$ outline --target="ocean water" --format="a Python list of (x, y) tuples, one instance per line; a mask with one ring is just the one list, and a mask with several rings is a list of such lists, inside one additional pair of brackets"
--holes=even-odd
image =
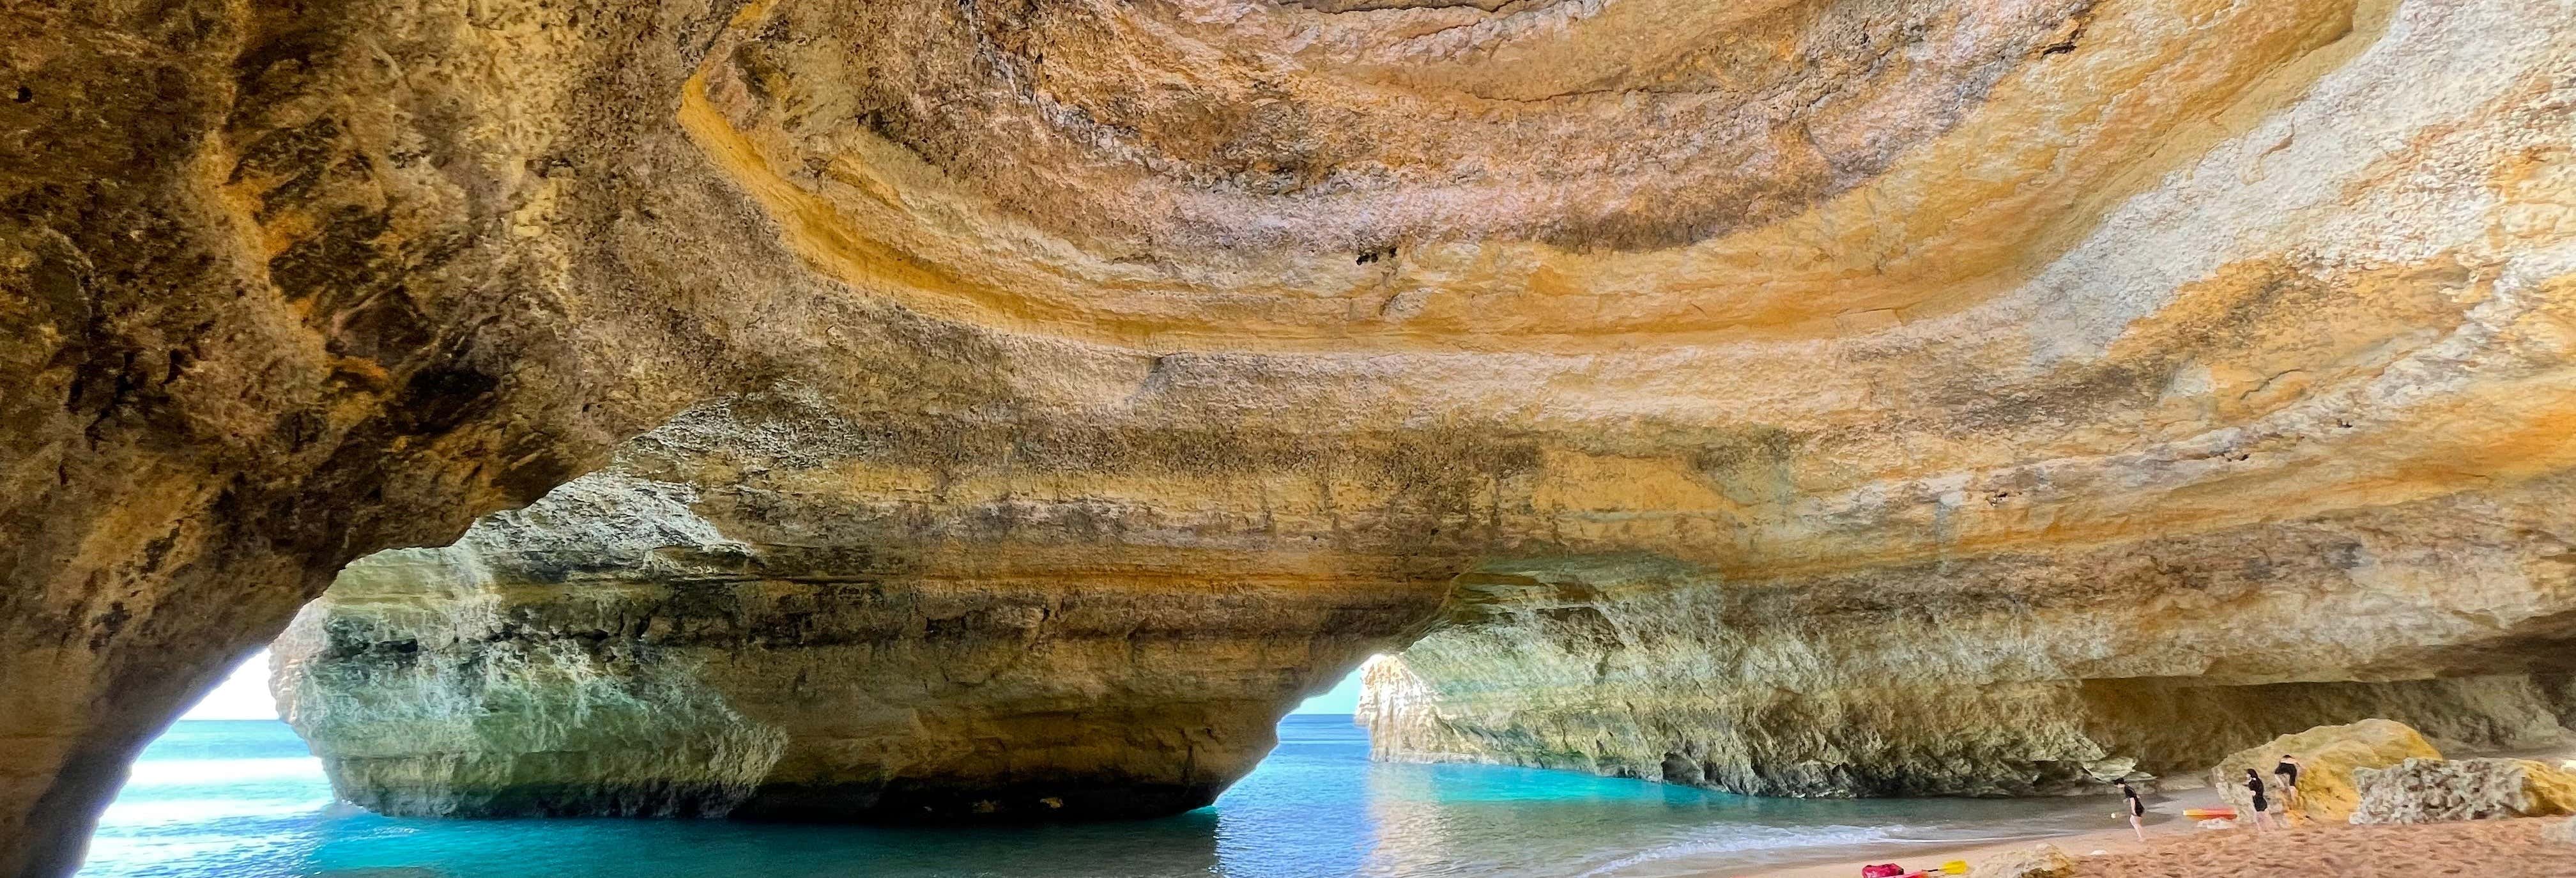
[(1892, 858), (1946, 843), (2060, 834), (2117, 824), (2102, 800), (1768, 800), (1585, 774), (1489, 766), (1384, 764), (1368, 762), (1366, 734), (1346, 717), (1295, 715), (1282, 722), (1280, 746), (1262, 765), (1209, 808), (1161, 820), (1000, 828), (892, 828), (770, 825), (718, 821), (393, 819), (335, 802), (317, 762), (284, 724), (273, 721), (181, 721), (145, 751), (93, 837), (85, 878), (249, 878), (327, 876), (343, 878), (843, 878), (850, 875), (895, 878), (1309, 878), (1672, 878), (1687, 875), (1725, 876), (1778, 864)]

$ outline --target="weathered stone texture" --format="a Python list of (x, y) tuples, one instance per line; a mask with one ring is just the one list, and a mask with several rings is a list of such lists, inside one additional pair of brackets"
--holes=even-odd
[[(0, 533), (0, 869), (0, 875), (67, 874), (132, 754), (178, 710), (276, 632), (345, 562), (379, 548), (451, 541), (477, 513), (522, 504), (601, 462), (608, 447), (739, 375), (762, 354), (671, 330), (675, 313), (710, 329), (814, 291), (774, 272), (750, 270), (763, 246), (710, 232), (747, 220), (694, 164), (665, 107), (722, 14), (683, 2), (596, 16), (597, 4), (525, 5), (492, 22), (468, 19), (491, 4), (173, 2), (13, 3), (0, 11)], [(673, 220), (649, 227), (623, 220), (647, 201)], [(733, 304), (700, 308), (701, 291), (731, 287)], [(677, 266), (665, 272), (628, 259), (639, 252)]]
[(2448, 760), (2411, 758), (2388, 768), (2355, 770), (2354, 777), (2361, 798), (2348, 819), (2353, 823), (2416, 823), (2576, 814), (2576, 774), (2532, 760), (2489, 758)]
[[(1510, 762), (1703, 784), (1774, 795), (2005, 794), (2099, 791), (2101, 781), (2137, 770), (2164, 777), (2193, 771), (2281, 732), (2378, 715), (2417, 725), (2436, 737), (2487, 746), (2546, 744), (2562, 736), (2552, 654), (2531, 646), (2561, 639), (2569, 584), (2556, 563), (2503, 546), (2504, 557), (2481, 557), (2503, 498), (2486, 497), (2471, 521), (2447, 500), (2035, 557), (2023, 554), (1874, 569), (1841, 575), (1732, 581), (1722, 573), (1649, 558), (1491, 562), (1464, 578), (1445, 627), (1371, 668), (1365, 715), (1382, 758)], [(2518, 514), (2529, 527), (2563, 529), (2555, 505), (2565, 490), (2544, 485)], [(2444, 586), (2483, 568), (2506, 572), (2483, 594)], [(2258, 567), (2239, 560), (2258, 550), (2276, 553)]]
[(526, 509), (485, 518), (453, 548), (385, 552), (353, 563), (280, 642), (276, 686), (291, 721), (316, 749), (344, 798), (392, 814), (738, 816), (798, 819), (1010, 819), (1150, 816), (1203, 806), (1268, 752), (1279, 715), (1372, 652), (1396, 647), (1435, 611), (1451, 569), (1362, 544), (1314, 547), (1292, 497), (1276, 497), (1278, 516), (1263, 526), (1210, 508), (1182, 518), (1093, 494), (1061, 498), (1009, 473), (951, 470), (950, 507), (924, 508), (895, 468), (908, 452), (857, 439), (867, 432), (804, 396), (771, 395), (701, 408), (637, 440), (612, 469), (573, 481)]
[[(916, 738), (795, 716), (777, 669), (956, 659), (968, 667), (1058, 634), (1100, 679), (1157, 680), (1157, 667), (1111, 661), (1112, 613), (1017, 624), (1066, 595), (1123, 608), (1244, 678), (1212, 690), (1032, 692), (1028, 704), (1230, 703), (1201, 727), (1248, 730), (1333, 664), (1407, 633), (1420, 601), (1445, 600), (1376, 703), (1389, 754), (1569, 765), (1786, 792), (2016, 791), (2227, 751), (2310, 725), (2386, 714), (2444, 739), (2509, 741), (2563, 722), (2576, 603), (2576, 150), (2576, 5), (2566, 0), (1911, 0), (957, 4), (927, 0), (172, 1), (14, 4), (0, 10), (0, 767), (0, 875), (62, 875), (142, 740), (364, 555), (454, 542), (480, 514), (527, 505), (685, 412), (775, 393), (810, 394), (829, 429), (749, 425), (689, 464), (611, 470), (640, 491), (691, 491), (688, 546), (748, 547), (574, 568), (544, 529), (486, 536), (373, 586), (376, 615), (299, 640), (424, 701), (422, 741), (493, 741), (474, 762), (385, 749), (404, 707), (354, 698), (314, 717), (396, 809), (466, 808), (487, 794), (645, 813), (751, 807), (791, 777), (865, 790), (864, 765), (970, 777), (903, 748), (985, 722), (962, 714)], [(986, 697), (806, 675), (923, 714)], [(1178, 738), (1065, 755), (1163, 779)], [(612, 624), (626, 600), (704, 623), (692, 635)], [(635, 729), (588, 721), (669, 695), (678, 706)], [(691, 770), (611, 756), (651, 745), (706, 754)], [(1245, 730), (1187, 797), (1259, 749)], [(884, 743), (883, 758), (800, 751), (827, 740)], [(598, 770), (526, 755), (561, 743), (595, 755)], [(479, 546), (497, 558), (489, 576), (443, 567)], [(809, 602), (825, 626), (769, 643)], [(929, 625), (991, 610), (949, 641)], [(470, 706), (531, 724), (478, 729)], [(533, 794), (633, 772), (638, 783)], [(847, 624), (853, 644), (795, 644)], [(412, 638), (412, 665), (376, 651)]]

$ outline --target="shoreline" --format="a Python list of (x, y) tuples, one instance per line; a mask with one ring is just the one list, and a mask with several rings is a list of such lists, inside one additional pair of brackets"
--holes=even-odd
[[(2132, 836), (2102, 847), (2067, 850), (2075, 866), (2066, 878), (2241, 878), (2262, 875), (2335, 876), (2339, 878), (2423, 878), (2436, 875), (2477, 876), (2484, 878), (2540, 878), (2563, 875), (2569, 845), (2549, 839), (2550, 827), (2571, 818), (2558, 816), (2466, 820), (2413, 824), (2356, 824), (2320, 822), (2270, 832), (2220, 831), (2151, 834), (2143, 845)], [(1761, 873), (1774, 878), (1848, 877), (1856, 872), (1855, 866), (1837, 864)], [(1973, 849), (1988, 854), (2016, 846)], [(2085, 833), (2068, 839), (2094, 839), (2099, 834)], [(1954, 856), (1976, 864), (1974, 856)]]
[(2055, 845), (2080, 859), (2097, 850), (2113, 855), (2139, 853), (2171, 840), (2197, 837), (2222, 831), (2200, 829), (2196, 822), (2180, 815), (2184, 809), (2225, 807), (2214, 791), (2204, 786), (2164, 795), (2149, 807), (2144, 828), (2147, 840), (2142, 843), (2124, 822), (2117, 822), (2118, 798), (2101, 796), (2105, 821), (2113, 824), (2101, 829), (2054, 833), (2037, 833), (2004, 840), (1899, 842), (1903, 847), (1870, 846), (1877, 853), (1854, 856), (1843, 853), (1800, 858), (1800, 862), (1743, 869), (1699, 868), (1687, 873), (1694, 878), (1854, 878), (1863, 864), (1895, 861), (1909, 869), (1937, 869), (1942, 862), (1964, 859), (1971, 867), (1996, 854), (2044, 843)]
[(2040, 844), (2053, 844), (2080, 858), (2097, 849), (2114, 855), (2146, 851), (2157, 841), (2167, 837), (2185, 837), (2199, 831), (2186, 823), (2183, 829), (2160, 832), (2152, 825), (2148, 831), (2149, 842), (2141, 842), (2126, 828), (2057, 835), (2041, 835), (2000, 842), (1986, 842), (1968, 847), (1950, 847), (1938, 842), (1924, 843), (1922, 850), (1853, 860), (1849, 858), (1749, 872), (1710, 871), (1698, 874), (1706, 878), (1853, 878), (1867, 862), (1896, 862), (1910, 869), (1936, 870), (1942, 862), (1964, 859), (1971, 867), (1996, 854)]
[[(2229, 807), (2213, 788), (2203, 785), (2156, 793), (2157, 799), (2149, 805), (2145, 828), (2147, 840), (2141, 843), (2123, 822), (2098, 830), (2051, 834), (2036, 834), (2007, 841), (1955, 844), (1934, 841), (1891, 852), (1881, 847), (1876, 855), (1801, 858), (1797, 864), (1740, 869), (1707, 868), (1689, 873), (1692, 878), (1854, 878), (1863, 862), (1896, 862), (1910, 869), (1933, 867), (1950, 860), (1964, 860), (1972, 866), (1996, 854), (2041, 843), (2055, 844), (2080, 862), (2097, 849), (2113, 856), (2146, 852), (2186, 840), (2212, 840), (2254, 831), (2241, 826), (2235, 830), (2200, 830), (2196, 822), (2180, 816), (2184, 809)], [(2499, 757), (2529, 759), (2553, 764), (2576, 759), (2576, 744), (2565, 742), (2510, 749), (2472, 748), (2444, 742), (2443, 752), (2455, 758)], [(2116, 800), (2105, 795), (2106, 820), (2116, 820)]]

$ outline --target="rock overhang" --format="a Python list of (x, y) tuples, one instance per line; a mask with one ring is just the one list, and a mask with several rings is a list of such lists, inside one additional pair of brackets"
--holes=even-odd
[[(2091, 3), (1798, 3), (1722, 9), (1682, 3), (1623, 2), (1329, 13), (1263, 4), (1061, 5), (1005, 10), (790, 4), (747, 6), (684, 96), (682, 120), (816, 266), (860, 285), (914, 289), (917, 307), (1011, 327), (1159, 348), (1579, 350), (1677, 340), (1836, 335), (1876, 311), (1942, 313), (1993, 297), (2060, 253), (2120, 194), (2154, 184), (2153, 172), (2257, 120), (2368, 43), (2388, 7), (2325, 2), (2255, 11), (2143, 7), (2096, 11)], [(1325, 153), (1286, 175), (1318, 177), (1313, 186), (1247, 187), (1227, 160), (1269, 164), (1298, 151)], [(1502, 96), (1500, 84), (1553, 76), (1583, 80)], [(2117, 98), (2146, 80), (2177, 93), (2151, 103)], [(906, 47), (901, 53), (850, 52), (844, 40)]]
[[(1260, 522), (1262, 496), (1310, 496), (1308, 543), (1388, 546), (1438, 559), (1659, 555), (1726, 580), (1906, 581), (1940, 589), (1954, 564), (2001, 607), (2098, 573), (2146, 601), (2261, 599), (2285, 580), (2334, 585), (2387, 629), (2432, 606), (2423, 655), (2376, 654), (2329, 625), (2301, 655), (2236, 657), (2207, 671), (2227, 678), (2434, 685), (2300, 704), (2546, 706), (2499, 669), (2559, 642), (2537, 627), (2497, 642), (2476, 620), (2549, 620), (2564, 572), (2553, 496), (2569, 463), (2569, 35), (2562, 3), (2222, 2), (1257, 4), (474, 3), (460, 9), (348, 0), (281, 10), (209, 5), (163, 23), (107, 7), (43, 11), (8, 63), (30, 85), (0, 110), (41, 162), (0, 164), (9, 327), (12, 565), (11, 689), (27, 757), (1, 787), (0, 866), (58, 872), (118, 764), (219, 662), (269, 636), (346, 561), (378, 548), (448, 543), (476, 513), (526, 504), (692, 404), (780, 385), (816, 388), (877, 450), (814, 484), (899, 494), (972, 537), (1136, 514)], [(1728, 777), (1724, 761), (1639, 744), (1639, 765)], [(1633, 621), (1608, 612), (1559, 620), (1598, 633)], [(2239, 549), (2147, 551), (2166, 537)]]

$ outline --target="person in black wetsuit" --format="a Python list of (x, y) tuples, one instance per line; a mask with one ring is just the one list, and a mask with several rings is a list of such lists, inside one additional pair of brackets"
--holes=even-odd
[(2251, 795), (2251, 815), (2254, 825), (2259, 829), (2274, 828), (2268, 814), (2268, 802), (2264, 783), (2256, 769), (2248, 768), (2245, 771), (2246, 780), (2244, 785)]
[(2293, 815), (2293, 809), (2300, 807), (2298, 783), (2301, 766), (2295, 757), (2285, 753), (2273, 769), (2273, 773), (2282, 788), (2282, 797), (2285, 818)]
[(2142, 818), (2144, 810), (2141, 798), (2125, 779), (2115, 781), (2124, 797), (2124, 809), (2129, 823), (2141, 842), (2145, 841), (2143, 833)]

